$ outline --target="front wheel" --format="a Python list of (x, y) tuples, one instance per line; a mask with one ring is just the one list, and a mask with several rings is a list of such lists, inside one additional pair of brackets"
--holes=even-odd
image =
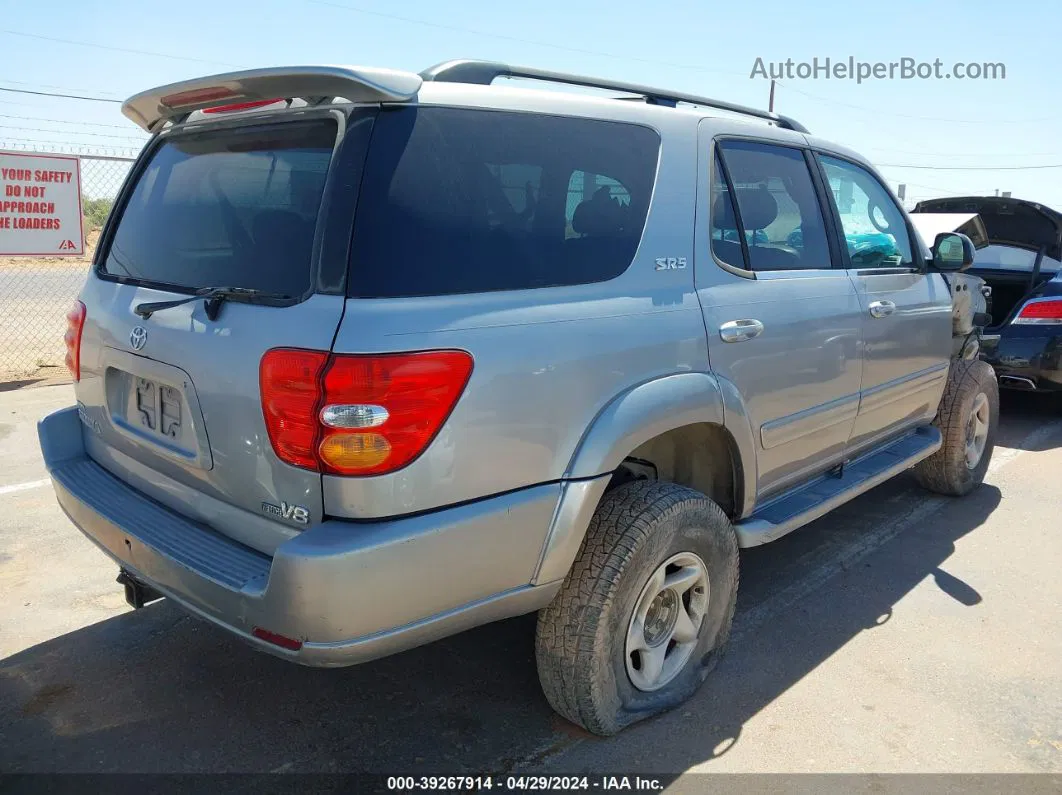
[(577, 559), (553, 603), (539, 614), (535, 654), (540, 678), (548, 702), (564, 717), (598, 735), (610, 735), (630, 724), (677, 706), (692, 696), (719, 659), (728, 637), (735, 607), (738, 578), (738, 551), (735, 533), (724, 511), (700, 492), (665, 482), (637, 481), (607, 492), (595, 514)]
[(924, 487), (935, 492), (952, 496), (964, 496), (983, 482), (993, 451), (999, 413), (999, 397), (997, 381), (991, 366), (980, 360), (953, 362), (935, 422), (943, 437), (941, 449), (917, 465), (914, 470), (915, 476)]

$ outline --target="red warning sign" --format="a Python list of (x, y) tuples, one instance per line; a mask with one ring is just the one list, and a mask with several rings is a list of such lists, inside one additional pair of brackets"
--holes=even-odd
[(84, 254), (84, 243), (82, 225), (80, 171), (78, 157), (8, 152), (0, 151), (0, 256), (67, 256)]

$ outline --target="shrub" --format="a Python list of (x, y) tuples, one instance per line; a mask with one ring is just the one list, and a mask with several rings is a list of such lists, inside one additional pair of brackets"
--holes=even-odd
[(85, 199), (83, 202), (83, 212), (86, 231), (101, 228), (105, 221), (113, 205), (113, 200), (106, 198), (99, 198), (95, 199)]

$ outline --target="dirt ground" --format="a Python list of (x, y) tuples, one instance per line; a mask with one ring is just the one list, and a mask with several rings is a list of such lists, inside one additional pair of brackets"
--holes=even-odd
[(64, 268), (70, 268), (73, 262), (86, 265), (91, 262), (101, 231), (100, 228), (88, 230), (85, 235), (85, 253), (80, 256), (66, 256), (60, 257), (56, 256), (14, 257), (0, 257), (0, 269), (8, 269), (50, 267), (54, 266)]

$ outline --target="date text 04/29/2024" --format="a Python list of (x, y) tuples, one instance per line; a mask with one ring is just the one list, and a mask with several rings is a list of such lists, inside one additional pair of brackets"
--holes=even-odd
[(649, 777), (625, 776), (487, 776), (389, 776), (386, 783), (387, 790), (399, 792), (426, 791), (474, 791), (498, 789), (505, 791), (630, 791), (659, 792), (666, 786), (660, 779)]

